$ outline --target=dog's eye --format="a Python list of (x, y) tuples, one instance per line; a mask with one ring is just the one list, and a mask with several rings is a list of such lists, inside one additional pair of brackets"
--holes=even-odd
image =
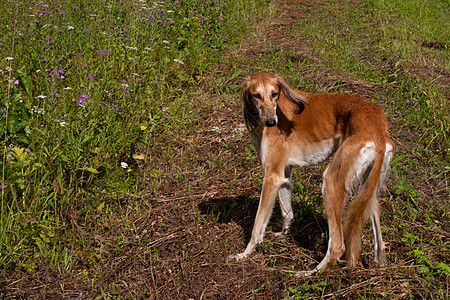
[(277, 92), (273, 92), (272, 94), (272, 98), (276, 98), (278, 95), (278, 93)]
[(252, 96), (256, 99), (261, 99), (261, 95), (259, 94), (255, 94)]

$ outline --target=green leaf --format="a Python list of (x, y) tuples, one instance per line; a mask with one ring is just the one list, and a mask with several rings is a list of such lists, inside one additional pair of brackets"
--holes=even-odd
[(95, 174), (99, 174), (100, 172), (95, 169), (96, 168), (89, 167), (85, 169), (85, 170)]
[(23, 88), (23, 89), (29, 97), (32, 97), (31, 92), (31, 88), (32, 80), (29, 75), (25, 72), (21, 70), (18, 71), (19, 77), (18, 75), (19, 81), (19, 86)]
[(20, 123), (19, 119), (17, 115), (10, 115), (9, 117), (8, 115), (7, 125), (7, 129), (9, 133), (14, 133), (17, 131), (19, 123)]

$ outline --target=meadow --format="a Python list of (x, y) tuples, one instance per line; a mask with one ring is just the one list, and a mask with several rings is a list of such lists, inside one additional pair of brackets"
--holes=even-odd
[[(450, 270), (448, 202), (449, 55), (448, 2), (434, 1), (428, 5), (416, 0), (319, 1), (305, 2), (254, 0), (121, 1), (117, 0), (20, 1), (8, 0), (0, 10), (0, 126), (1, 140), (0, 293), (1, 297), (92, 298), (350, 298), (447, 298)], [(254, 150), (250, 146), (240, 110), (239, 85), (246, 74), (263, 71), (281, 74), (293, 86), (308, 92), (350, 92), (360, 94), (385, 108), (397, 148), (382, 204), (382, 231), (388, 245), (390, 266), (379, 269), (361, 268), (351, 273), (340, 266), (310, 279), (299, 279), (289, 275), (291, 270), (311, 268), (326, 250), (327, 232), (320, 191), (321, 174), (326, 166), (294, 172), (295, 229), (287, 240), (268, 239), (253, 258), (239, 263), (228, 261), (225, 257), (243, 249), (249, 236), (260, 193), (260, 167)], [(367, 227), (363, 239), (363, 265), (369, 266), (372, 241)], [(276, 213), (269, 229), (276, 231), (280, 224)]]

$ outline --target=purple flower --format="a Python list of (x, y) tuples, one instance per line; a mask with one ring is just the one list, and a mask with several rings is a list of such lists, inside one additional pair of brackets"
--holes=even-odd
[(78, 6), (74, 6), (73, 9), (76, 10), (80, 8)]
[(149, 42), (149, 44), (153, 45), (154, 44), (154, 40), (152, 39), (150, 39)]
[(112, 107), (116, 110), (117, 110), (118, 112), (119, 108), (117, 105), (113, 104), (112, 103)]
[(138, 82), (141, 82), (142, 80), (142, 78), (136, 78), (137, 83)]
[(53, 45), (49, 45), (50, 48), (53, 49), (55, 48)]
[(43, 62), (45, 63), (49, 61), (46, 59), (42, 59), (42, 63)]
[(85, 94), (81, 94), (80, 97), (82, 99), (86, 99), (89, 97)]
[(172, 20), (170, 20), (170, 24), (174, 24), (174, 21)]
[(157, 23), (158, 24), (162, 23), (162, 20), (158, 20)]
[(76, 101), (79, 106), (83, 106), (84, 104), (84, 99), (78, 98), (80, 99), (76, 99), (78, 100)]
[(148, 15), (148, 18), (154, 18), (154, 16), (155, 15), (152, 14)]
[(104, 55), (104, 54), (103, 50), (99, 50), (98, 49), (97, 54)]
[(9, 185), (0, 185), (0, 190), (6, 189), (8, 186)]

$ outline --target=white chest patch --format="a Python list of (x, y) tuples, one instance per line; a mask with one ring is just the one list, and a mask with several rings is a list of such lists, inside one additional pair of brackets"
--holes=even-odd
[(300, 145), (290, 151), (288, 164), (291, 166), (303, 167), (315, 165), (319, 164), (325, 161), (329, 156), (333, 154), (334, 150), (334, 139), (329, 140), (315, 145), (308, 145), (308, 147), (303, 147)]

